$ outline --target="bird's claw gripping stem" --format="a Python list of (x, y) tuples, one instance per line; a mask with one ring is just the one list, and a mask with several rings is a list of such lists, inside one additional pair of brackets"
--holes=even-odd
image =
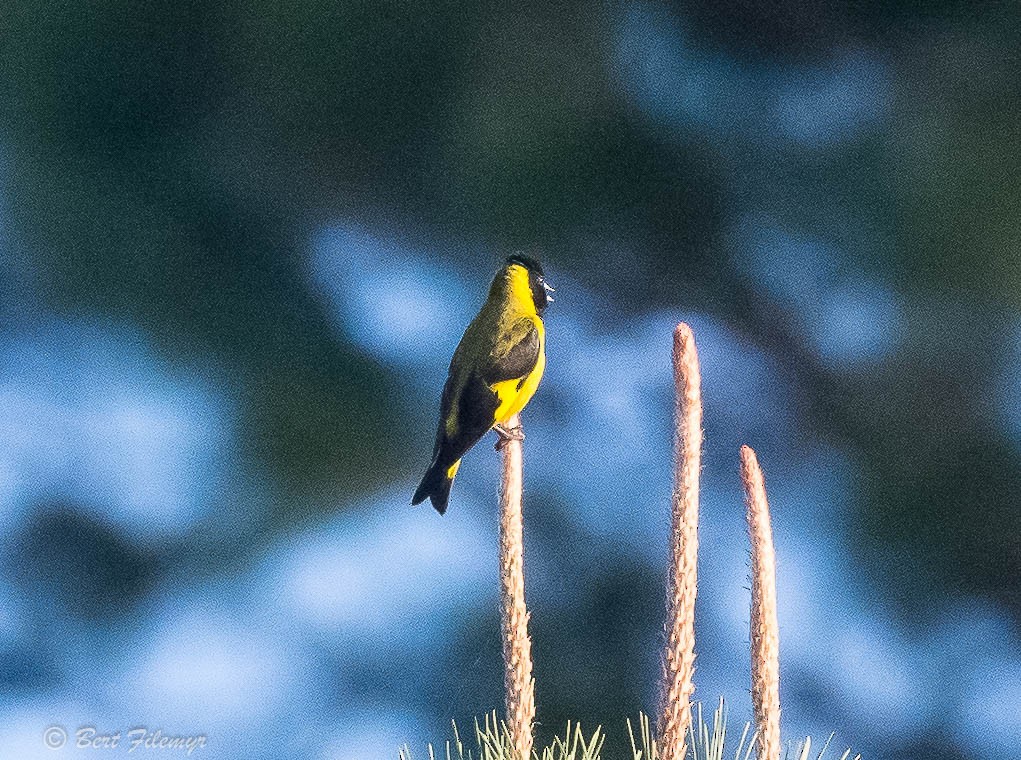
[(521, 426), (516, 426), (512, 428), (508, 428), (502, 425), (498, 424), (493, 427), (498, 436), (498, 440), (494, 447), (496, 451), (500, 451), (506, 446), (509, 441), (524, 441), (525, 435)]

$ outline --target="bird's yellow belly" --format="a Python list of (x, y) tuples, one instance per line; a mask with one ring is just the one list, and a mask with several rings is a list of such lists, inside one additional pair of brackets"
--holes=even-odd
[(543, 374), (545, 366), (545, 355), (544, 346), (540, 343), (540, 350), (535, 367), (525, 378), (523, 382), (520, 378), (495, 383), (492, 387), (499, 399), (499, 405), (495, 413), (495, 424), (506, 424), (510, 418), (522, 411), (536, 391)]

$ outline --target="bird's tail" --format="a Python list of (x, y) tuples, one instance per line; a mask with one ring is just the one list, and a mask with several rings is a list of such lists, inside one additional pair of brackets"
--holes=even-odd
[(455, 476), (460, 465), (460, 460), (455, 461), (452, 465), (444, 465), (438, 460), (434, 460), (417, 489), (412, 500), (413, 505), (419, 504), (428, 497), (438, 513), (442, 515), (446, 512), (451, 487)]

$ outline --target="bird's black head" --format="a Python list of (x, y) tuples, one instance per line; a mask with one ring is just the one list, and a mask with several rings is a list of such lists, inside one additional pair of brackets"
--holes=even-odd
[(545, 275), (539, 262), (535, 259), (523, 254), (517, 253), (507, 258), (507, 264), (517, 264), (526, 268), (530, 273), (534, 273), (541, 277)]
[(507, 258), (507, 265), (518, 265), (523, 267), (528, 271), (529, 285), (537, 313), (541, 318), (550, 302), (554, 301), (551, 295), (555, 290), (545, 282), (543, 270), (539, 262), (535, 259), (526, 255), (518, 253)]

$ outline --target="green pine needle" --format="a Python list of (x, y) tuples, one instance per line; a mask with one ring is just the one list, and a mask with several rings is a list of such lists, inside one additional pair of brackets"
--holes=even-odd
[[(752, 760), (755, 736), (749, 723), (745, 723), (735, 748), (726, 747), (727, 711), (722, 697), (709, 722), (704, 721), (702, 703), (693, 706), (688, 742), (688, 757), (692, 760)], [(429, 760), (515, 760), (513, 746), (508, 726), (494, 712), (485, 716), (481, 723), (476, 718), (474, 744), (466, 745), (455, 723), (453, 727), (453, 741), (446, 741), (441, 755), (429, 744), (427, 752)], [(532, 752), (532, 760), (600, 760), (605, 737), (602, 727), (598, 727), (587, 737), (578, 723), (568, 722), (564, 734), (555, 738), (550, 746)], [(636, 727), (629, 718), (626, 722), (633, 760), (659, 760), (651, 721), (647, 715), (640, 712)], [(811, 760), (811, 739), (806, 737), (793, 756), (789, 746), (786, 756), (795, 760)], [(827, 751), (833, 738), (832, 733), (814, 760), (825, 760)], [(410, 749), (406, 744), (399, 752), (399, 760), (413, 760)], [(848, 749), (836, 760), (849, 760), (852, 750)], [(856, 755), (852, 760), (861, 760), (861, 755)]]

